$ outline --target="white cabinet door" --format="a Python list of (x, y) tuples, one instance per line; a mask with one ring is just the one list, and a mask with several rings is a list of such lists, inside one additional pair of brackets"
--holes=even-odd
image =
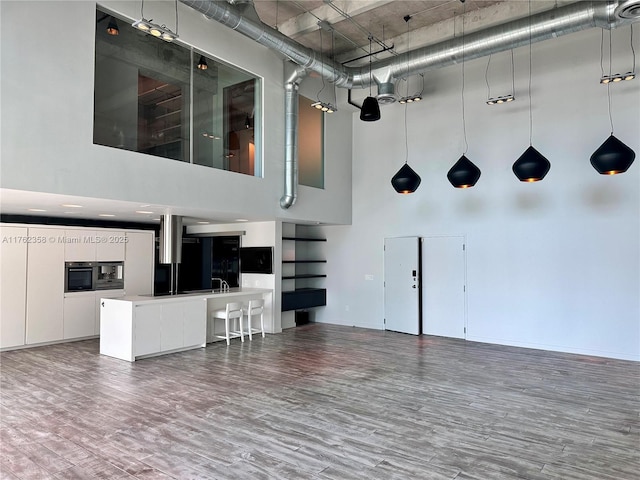
[(161, 335), (161, 350), (165, 351), (177, 349), (183, 347), (184, 301), (177, 303), (169, 303), (162, 306), (161, 323), (160, 327)]
[(26, 304), (27, 247), (27, 228), (19, 227), (10, 227), (0, 226), (0, 336), (0, 348), (20, 346), (25, 344)]
[(64, 230), (64, 237), (60, 239), (64, 242), (65, 260), (67, 262), (88, 262), (96, 260), (96, 245), (95, 241), (96, 237), (96, 232), (92, 230), (78, 229), (73, 230)]
[(185, 347), (195, 345), (204, 345), (206, 341), (207, 313), (207, 304), (206, 300), (195, 300), (197, 301), (186, 302), (183, 304), (184, 308), (183, 316), (184, 320), (183, 335), (183, 344)]
[(133, 321), (134, 325), (133, 330), (134, 342), (133, 340), (134, 352), (134, 357), (161, 352), (161, 343), (160, 328), (162, 307), (159, 305), (139, 305), (134, 308), (133, 317)]
[(106, 230), (96, 232), (97, 249), (96, 254), (97, 261), (125, 261), (125, 246), (127, 239), (124, 231)]
[(103, 298), (108, 299), (114, 299), (121, 298), (125, 296), (125, 290), (104, 290), (95, 292), (95, 304), (96, 314), (94, 330), (94, 335), (100, 335), (100, 323), (101, 301)]
[(154, 257), (154, 232), (127, 232), (126, 254), (124, 271), (125, 289), (127, 295), (141, 295), (153, 293)]
[(64, 300), (64, 316), (63, 333), (64, 339), (69, 339), (87, 337), (95, 335), (96, 312), (95, 305), (95, 296), (94, 292), (66, 293)]
[(64, 243), (57, 241), (58, 237), (64, 236), (64, 230), (40, 228), (28, 228), (28, 237), (30, 241), (27, 251), (28, 260), (27, 271), (26, 343), (30, 344), (63, 340), (64, 259)]

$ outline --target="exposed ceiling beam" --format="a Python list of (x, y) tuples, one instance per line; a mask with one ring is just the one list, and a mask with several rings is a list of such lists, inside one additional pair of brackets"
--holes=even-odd
[[(318, 19), (322, 19), (331, 24), (345, 20), (345, 17), (329, 4), (325, 4), (315, 9), (290, 19), (278, 26), (278, 30), (285, 35), (292, 38), (318, 30)], [(347, 14), (352, 17), (363, 14), (392, 2), (387, 0), (336, 0), (330, 2), (339, 10)]]
[[(462, 14), (440, 22), (415, 29), (411, 28), (409, 35), (405, 32), (395, 37), (386, 39), (387, 44), (394, 45), (395, 52), (402, 53), (408, 50), (430, 45), (461, 34), (462, 28)], [(527, 2), (514, 1), (490, 5), (467, 13), (465, 20), (465, 32), (470, 33), (495, 26), (517, 18), (523, 18), (529, 15)], [(575, 2), (575, 0), (539, 0), (531, 3), (531, 13), (534, 14), (552, 9), (557, 6), (562, 6)], [(355, 49), (341, 54), (337, 60), (341, 62), (361, 55), (361, 49)], [(374, 61), (390, 57), (388, 52), (374, 56)]]

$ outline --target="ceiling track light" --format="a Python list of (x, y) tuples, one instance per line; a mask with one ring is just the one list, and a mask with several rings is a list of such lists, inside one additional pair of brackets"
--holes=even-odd
[(172, 42), (178, 38), (178, 15), (177, 0), (175, 0), (175, 9), (176, 31), (174, 34), (166, 25), (160, 25), (156, 24), (151, 20), (145, 20), (143, 12), (144, 0), (141, 0), (141, 18), (133, 22), (132, 26), (137, 29), (168, 42)]
[(490, 98), (486, 101), (487, 105), (491, 105), (502, 104), (511, 102), (515, 100), (515, 98), (513, 95), (509, 94), (509, 95), (497, 97)]
[(605, 75), (600, 78), (600, 84), (618, 83), (622, 81), (629, 81), (635, 79), (636, 76), (634, 72), (628, 72), (624, 74)]
[(423, 97), (419, 94), (415, 94), (417, 95), (406, 96), (399, 99), (399, 103), (402, 104), (417, 102), (421, 101)]
[(311, 106), (321, 111), (329, 114), (333, 113), (338, 110), (337, 109), (333, 104), (319, 101), (317, 101), (313, 103), (312, 102)]
[(157, 38), (159, 38), (168, 42), (171, 42), (178, 38), (177, 33), (173, 33), (165, 24), (161, 26), (156, 24), (149, 20), (143, 18), (132, 23), (132, 26), (136, 28)]
[[(487, 105), (497, 105), (511, 102), (515, 100), (514, 93), (509, 94), (500, 96), (491, 96), (491, 88), (489, 82), (489, 69), (491, 61), (492, 55), (489, 55), (487, 66), (485, 72), (485, 80), (487, 87), (487, 96), (488, 98), (486, 102)], [(515, 92), (515, 78), (514, 57), (514, 53), (512, 48), (511, 51), (511, 91)]]

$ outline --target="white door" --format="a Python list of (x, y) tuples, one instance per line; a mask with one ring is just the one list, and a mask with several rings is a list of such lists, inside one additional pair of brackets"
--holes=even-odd
[(465, 338), (465, 270), (465, 251), (464, 236), (444, 236), (442, 237), (426, 237), (422, 239), (422, 298), (423, 302), (422, 321), (422, 332), (425, 334), (458, 338)]
[(385, 329), (400, 332), (418, 335), (420, 331), (420, 298), (419, 271), (420, 265), (419, 256), (420, 243), (418, 237), (405, 237), (401, 238), (386, 238), (384, 242), (384, 289)]

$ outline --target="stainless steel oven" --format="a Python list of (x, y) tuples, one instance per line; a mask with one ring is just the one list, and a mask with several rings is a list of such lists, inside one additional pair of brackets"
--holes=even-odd
[(65, 292), (88, 291), (95, 290), (97, 277), (96, 262), (65, 262)]

